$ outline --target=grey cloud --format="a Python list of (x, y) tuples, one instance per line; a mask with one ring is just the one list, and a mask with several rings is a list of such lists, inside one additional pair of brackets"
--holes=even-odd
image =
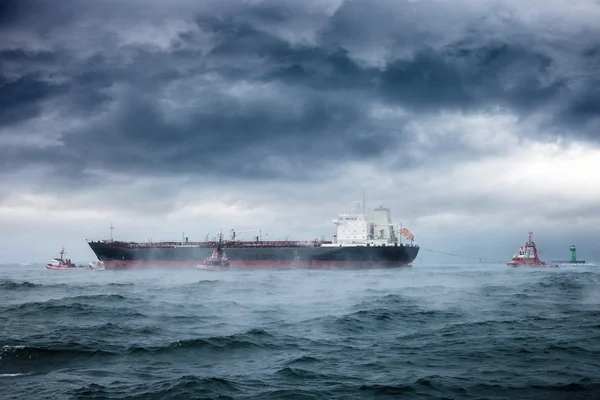
[[(33, 25), (33, 15), (49, 8), (49, 2), (30, 3), (10, 2), (3, 11), (13, 38), (42, 29), (52, 49), (37, 51), (13, 49), (0, 52), (0, 128), (10, 129), (53, 109), (66, 121), (75, 117), (87, 122), (74, 128), (64, 123), (64, 147), (45, 149), (0, 150), (2, 168), (19, 168), (19, 162), (50, 163), (62, 174), (78, 180), (90, 179), (83, 171), (89, 167), (143, 175), (169, 172), (263, 179), (313, 179), (329, 165), (354, 159), (375, 159), (394, 150), (407, 168), (425, 161), (411, 158), (412, 132), (404, 125), (411, 119), (446, 110), (476, 112), (502, 106), (523, 117), (548, 110), (559, 110), (544, 119), (564, 128), (563, 135), (577, 129), (580, 136), (594, 137), (598, 123), (598, 75), (593, 69), (598, 59), (597, 48), (588, 38), (583, 51), (579, 45), (553, 53), (535, 39), (537, 26), (528, 26), (511, 13), (499, 13), (500, 5), (486, 12), (480, 4), (470, 11), (447, 5), (434, 10), (429, 2), (370, 2), (356, 0), (344, 3), (330, 16), (323, 7), (314, 12), (305, 2), (256, 2), (177, 3), (179, 11), (140, 9), (141, 16), (157, 22), (171, 15), (197, 25), (174, 37), (166, 49), (148, 45), (120, 44), (117, 24), (127, 22), (127, 12), (116, 18), (120, 7), (130, 12), (141, 4), (107, 2), (99, 15), (108, 19), (105, 27), (89, 39), (81, 21), (99, 16), (75, 2), (54, 3), (41, 28)], [(387, 121), (371, 117), (370, 108), (374, 101), (400, 106), (412, 113), (403, 120)], [(558, 73), (567, 58), (573, 66), (591, 71), (580, 87)], [(444, 155), (470, 151), (448, 138), (431, 149)], [(364, 63), (365, 53), (383, 51), (381, 63)], [(231, 94), (231, 87), (244, 84), (255, 85), (247, 94)], [(282, 31), (287, 25), (297, 29), (299, 40), (292, 40), (293, 33)], [(304, 21), (312, 32), (302, 31), (298, 21)], [(448, 17), (447, 22), (440, 22), (439, 12)], [(562, 40), (572, 40), (567, 31)], [(66, 36), (74, 45), (63, 43)], [(53, 33), (62, 31), (61, 40)], [(85, 55), (74, 51), (85, 48)]]
[(586, 138), (596, 141), (600, 140), (600, 62), (599, 64), (598, 77), (596, 81), (587, 83), (580, 91), (571, 94), (571, 101), (563, 106), (561, 110), (553, 120), (560, 128), (566, 120), (569, 126), (573, 128), (572, 134), (575, 136)]
[(31, 4), (26, 5), (24, 1), (16, 0), (7, 0), (0, 2), (0, 24), (3, 26), (9, 25), (22, 20), (26, 17), (30, 8)]
[(551, 62), (549, 58), (532, 52), (518, 45), (493, 44), (473, 51), (459, 49), (445, 54), (427, 49), (420, 51), (410, 61), (398, 60), (388, 65), (382, 75), (381, 84), (382, 92), (392, 101), (399, 101), (407, 108), (432, 110), (447, 109), (469, 110), (501, 106), (510, 108), (517, 114), (527, 114), (551, 101), (562, 86), (560, 81), (544, 86), (540, 82), (540, 77)]
[(31, 76), (27, 76), (13, 82), (0, 78), (0, 126), (16, 123), (33, 118), (37, 117), (42, 111), (39, 103), (46, 99), (58, 94), (64, 89), (61, 87), (56, 87)]
[[(204, 92), (211, 99), (200, 106), (182, 124), (167, 121), (157, 104), (150, 96), (144, 98), (134, 91), (119, 107), (116, 114), (92, 128), (91, 132), (69, 136), (66, 140), (67, 147), (78, 149), (87, 148), (89, 152), (95, 152), (97, 161), (117, 167), (133, 168), (131, 172), (166, 170), (177, 172), (223, 174), (229, 176), (239, 175), (250, 178), (275, 178), (285, 171), (268, 164), (274, 157), (280, 157), (296, 165), (292, 172), (300, 178), (304, 177), (303, 171), (309, 173), (320, 164), (317, 159), (376, 156), (385, 150), (385, 145), (371, 142), (368, 137), (361, 137), (354, 130), (360, 127), (367, 128), (360, 119), (359, 105), (334, 99), (330, 102), (299, 92), (299, 99), (288, 105), (277, 104), (277, 98), (267, 102), (236, 99), (208, 90)], [(311, 154), (310, 158), (303, 160), (305, 153)], [(289, 179), (295, 176), (282, 176)]]

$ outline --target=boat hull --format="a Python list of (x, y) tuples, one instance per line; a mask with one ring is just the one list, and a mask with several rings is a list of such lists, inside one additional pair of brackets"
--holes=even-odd
[(86, 267), (74, 267), (58, 266), (46, 265), (46, 269), (51, 270), (59, 270), (63, 271), (72, 270), (78, 271), (83, 270), (88, 270), (88, 268)]
[[(344, 261), (340, 262), (330, 261), (306, 261), (302, 262), (298, 261), (294, 262), (286, 261), (230, 261), (230, 268), (217, 267), (221, 269), (279, 269), (283, 268), (288, 269), (386, 269), (406, 267), (412, 267), (412, 263), (386, 262), (370, 263), (372, 262), (360, 262)], [(145, 269), (168, 268), (177, 269), (200, 268), (197, 261), (163, 261), (141, 260), (130, 261), (116, 260), (105, 260), (106, 269)]]
[(544, 263), (540, 264), (534, 263), (526, 263), (512, 262), (508, 262), (507, 265), (513, 267), (537, 268), (554, 267), (558, 267), (558, 264), (550, 264)]
[[(418, 246), (400, 246), (375, 247), (359, 246), (353, 247), (349, 246), (339, 247), (324, 246), (304, 247), (230, 247), (224, 246), (231, 269), (365, 269), (410, 267), (420, 251)], [(119, 243), (99, 242), (88, 242), (92, 250), (108, 269), (167, 268), (195, 268), (213, 253), (212, 247), (136, 247), (126, 247)]]
[(198, 265), (196, 268), (200, 270), (217, 271), (223, 271), (228, 270), (231, 268), (229, 267), (213, 266), (201, 264), (202, 265)]

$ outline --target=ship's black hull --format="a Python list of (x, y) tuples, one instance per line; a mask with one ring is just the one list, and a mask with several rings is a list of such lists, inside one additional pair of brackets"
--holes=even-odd
[[(400, 246), (377, 246), (363, 247), (333, 246), (297, 247), (225, 247), (226, 254), (232, 268), (333, 268), (348, 269), (393, 268), (410, 266), (419, 253), (419, 246)], [(186, 268), (195, 267), (212, 254), (213, 248), (207, 247), (184, 246), (178, 247), (142, 247), (120, 246), (114, 243), (100, 242), (89, 242), (90, 247), (101, 262), (102, 260), (108, 269), (149, 268), (158, 268), (171, 267)]]

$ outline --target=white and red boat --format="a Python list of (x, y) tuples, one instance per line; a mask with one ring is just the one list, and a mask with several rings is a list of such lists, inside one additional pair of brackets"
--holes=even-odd
[(63, 257), (66, 253), (63, 247), (60, 252), (60, 258), (53, 258), (52, 262), (46, 264), (46, 269), (51, 270), (87, 270), (87, 268), (83, 266), (77, 266), (76, 264), (72, 263), (70, 259)]
[(206, 258), (204, 261), (197, 266), (197, 269), (208, 270), (227, 270), (231, 267), (228, 259), (224, 251), (221, 246), (222, 240), (222, 233), (219, 238), (219, 241), (216, 249), (214, 249), (211, 256)]
[(539, 259), (538, 252), (534, 241), (533, 240), (533, 234), (531, 230), (529, 233), (528, 240), (523, 247), (519, 248), (510, 261), (506, 264), (513, 267), (558, 267), (558, 265), (553, 263), (548, 263), (544, 262)]
[(88, 268), (93, 271), (104, 271), (105, 269), (105, 265), (103, 261), (93, 261), (88, 264)]

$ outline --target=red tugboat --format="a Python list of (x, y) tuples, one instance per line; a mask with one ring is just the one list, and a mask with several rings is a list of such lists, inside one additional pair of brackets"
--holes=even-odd
[(87, 268), (80, 266), (75, 265), (77, 264), (72, 263), (70, 259), (66, 259), (63, 257), (66, 253), (63, 247), (60, 252), (60, 258), (53, 258), (52, 262), (46, 264), (46, 269), (51, 270), (86, 270)]
[(210, 270), (225, 270), (229, 269), (230, 265), (229, 261), (221, 245), (222, 243), (222, 234), (220, 234), (218, 243), (217, 248), (213, 251), (211, 256), (206, 258), (204, 261), (197, 266), (197, 269)]
[(558, 267), (558, 264), (551, 264), (544, 262), (539, 259), (537, 249), (535, 244), (532, 238), (533, 234), (531, 230), (529, 232), (528, 240), (523, 247), (519, 248), (507, 265), (514, 267)]

